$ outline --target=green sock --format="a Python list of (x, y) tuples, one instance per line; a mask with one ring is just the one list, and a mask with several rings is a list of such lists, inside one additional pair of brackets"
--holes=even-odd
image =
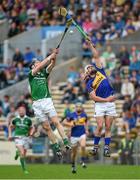
[(52, 145), (52, 149), (56, 152), (60, 150), (60, 145), (57, 143), (53, 144)]
[(68, 138), (67, 138), (63, 139), (64, 146), (65, 145), (69, 145), (69, 143)]
[(25, 165), (25, 158), (24, 157), (20, 157), (20, 160), (21, 166), (24, 172), (26, 170)]
[(16, 151), (15, 160), (17, 160), (20, 154), (18, 148)]

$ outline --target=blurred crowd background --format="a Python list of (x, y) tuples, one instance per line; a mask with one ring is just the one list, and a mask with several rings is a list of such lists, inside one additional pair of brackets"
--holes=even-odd
[[(82, 26), (86, 33), (88, 33), (96, 47), (99, 48), (105, 46), (104, 50), (100, 54), (103, 65), (110, 78), (111, 83), (115, 89), (118, 99), (123, 101), (122, 112), (120, 116), (122, 120), (121, 126), (114, 126), (113, 136), (117, 136), (122, 131), (129, 133), (131, 130), (137, 128), (140, 122), (140, 49), (133, 43), (129, 51), (125, 45), (121, 46), (117, 53), (113, 51), (111, 46), (107, 43), (117, 38), (122, 38), (130, 35), (140, 30), (140, 0), (58, 0), (35, 0), (37, 1), (29, 0), (0, 0), (0, 21), (1, 25), (6, 19), (9, 23), (8, 39), (26, 31), (31, 31), (35, 28), (47, 26), (65, 25), (65, 20), (58, 15), (58, 7), (63, 6), (67, 8), (70, 15)], [(60, 104), (64, 104), (64, 113), (61, 120), (63, 120), (72, 109), (70, 105), (78, 102), (87, 103), (89, 99), (89, 97), (86, 91), (84, 82), (82, 80), (83, 68), (85, 64), (94, 62), (91, 52), (84, 40), (83, 39), (82, 44), (81, 61), (81, 66), (78, 70), (73, 66), (69, 66), (69, 71), (67, 75), (67, 81), (63, 85), (59, 85), (59, 90), (65, 92), (61, 98)], [(43, 56), (40, 49), (32, 50), (32, 47), (27, 46), (23, 52), (16, 48), (10, 64), (0, 64), (0, 89), (3, 89), (27, 78), (29, 70), (28, 66), (33, 59), (36, 58), (42, 62)], [(32, 102), (30, 94), (23, 94), (19, 99), (15, 101), (15, 95), (11, 96), (7, 94), (0, 101), (0, 118), (9, 123), (16, 114), (16, 108), (23, 104), (26, 108), (28, 117), (35, 117), (32, 108)], [(0, 125), (1, 131), (3, 128), (6, 138), (8, 134), (7, 125)], [(129, 144), (125, 151), (130, 151), (129, 155), (133, 153), (132, 146), (129, 150)], [(123, 152), (123, 140), (121, 145), (118, 152)], [(92, 128), (92, 130), (89, 137), (93, 137), (95, 128)], [(136, 136), (140, 133), (137, 129), (135, 131)], [(126, 137), (129, 143), (130, 137)], [(133, 163), (130, 158), (130, 163)], [(89, 130), (91, 129), (89, 124)]]

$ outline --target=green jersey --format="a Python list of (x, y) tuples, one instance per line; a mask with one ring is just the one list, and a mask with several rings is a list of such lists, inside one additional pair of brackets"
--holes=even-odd
[(17, 136), (28, 136), (29, 135), (29, 131), (32, 125), (32, 122), (30, 118), (26, 116), (22, 117), (22, 118), (19, 116), (18, 116), (14, 119), (13, 119), (12, 123), (15, 127), (14, 135)]
[(35, 75), (33, 77), (32, 72), (31, 70), (29, 73), (29, 82), (31, 90), (31, 95), (33, 100), (37, 100), (45, 98), (47, 98), (51, 97), (48, 86), (48, 79), (49, 73), (46, 72), (46, 69), (43, 69), (43, 70), (39, 72)]

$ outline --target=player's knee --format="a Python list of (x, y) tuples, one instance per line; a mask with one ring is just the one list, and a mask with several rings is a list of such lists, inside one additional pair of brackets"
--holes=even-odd
[(58, 127), (60, 124), (61, 123), (57, 120), (56, 120), (53, 122), (56, 127)]
[(86, 147), (84, 143), (82, 146), (81, 144), (81, 150), (85, 150), (85, 146)]
[(101, 124), (99, 124), (97, 128), (99, 132), (101, 132), (103, 128), (103, 125)]
[(105, 128), (106, 132), (112, 131), (111, 130), (111, 126), (109, 125), (108, 124)]
[(44, 122), (43, 127), (46, 131), (50, 131), (51, 129), (50, 125), (48, 124), (50, 123), (45, 123)]
[(20, 151), (20, 157), (25, 157), (25, 155), (24, 151)]

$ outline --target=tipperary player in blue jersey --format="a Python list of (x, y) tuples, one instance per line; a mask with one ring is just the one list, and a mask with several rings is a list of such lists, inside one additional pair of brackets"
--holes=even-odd
[(81, 157), (82, 167), (85, 168), (86, 168), (85, 160), (86, 150), (86, 139), (87, 127), (86, 129), (87, 121), (87, 114), (85, 113), (81, 103), (77, 103), (75, 108), (75, 112), (72, 113), (64, 120), (63, 124), (66, 126), (71, 128), (71, 142), (72, 150), (71, 154), (72, 168), (72, 173), (76, 173), (76, 157), (79, 145), (81, 148)]
[(105, 141), (104, 152), (104, 156), (109, 157), (110, 157), (110, 151), (109, 147), (111, 139), (111, 127), (113, 120), (114, 116), (116, 116), (115, 102), (114, 90), (110, 83), (108, 78), (102, 66), (99, 55), (98, 51), (93, 46), (93, 45), (89, 39), (88, 41), (87, 41), (93, 54), (94, 59), (95, 63), (86, 66), (85, 69), (85, 77), (86, 88), (89, 94), (91, 99), (95, 101), (95, 115), (97, 123), (97, 128), (95, 133), (93, 150), (90, 152), (92, 155), (96, 155), (98, 151), (98, 145), (101, 138), (101, 133), (103, 128), (103, 124), (105, 121)]

